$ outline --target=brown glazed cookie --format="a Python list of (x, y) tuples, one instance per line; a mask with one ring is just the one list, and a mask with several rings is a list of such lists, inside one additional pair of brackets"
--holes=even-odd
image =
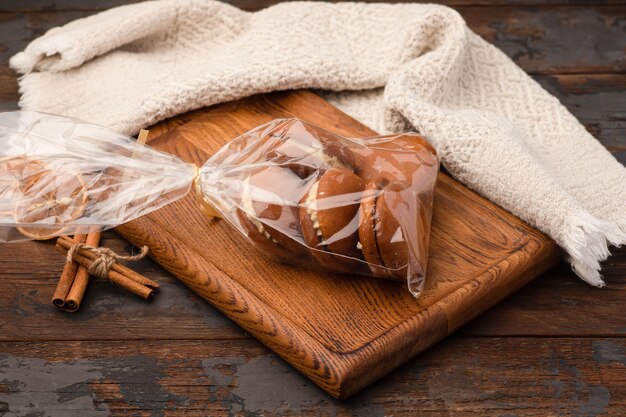
[[(372, 273), (377, 277), (402, 281), (406, 281), (409, 268), (412, 275), (423, 273), (426, 267), (433, 194), (432, 189), (438, 174), (438, 163), (435, 149), (422, 136), (415, 134), (405, 134), (372, 138), (365, 141), (370, 148), (355, 154), (357, 158), (355, 170), (367, 184), (360, 211), (359, 239), (364, 258), (369, 263)], [(400, 221), (404, 224), (401, 230)]]
[(366, 183), (382, 176), (391, 180), (404, 182), (416, 189), (421, 189), (420, 183), (428, 183), (432, 178), (428, 175), (424, 177), (423, 172), (428, 171), (431, 166), (434, 172), (438, 171), (437, 151), (422, 136), (415, 134), (403, 134), (401, 135), (391, 135), (365, 139), (364, 143), (369, 147), (354, 152), (355, 158), (355, 171)]
[(331, 168), (350, 169), (354, 166), (354, 158), (347, 139), (341, 138), (322, 128), (300, 120), (295, 119), (274, 130), (264, 139), (264, 143), (274, 142), (267, 154), (269, 160), (293, 171), (301, 178), (306, 178)]
[(306, 258), (308, 252), (302, 241), (298, 218), (298, 202), (306, 191), (302, 180), (289, 170), (278, 166), (269, 166), (249, 176), (244, 183), (240, 204), (236, 211), (239, 221), (247, 236), (258, 246), (273, 255), (284, 258), (291, 258), (295, 256)]
[(358, 215), (359, 203), (364, 187), (362, 180), (350, 170), (344, 169), (331, 168), (324, 173), (313, 185), (306, 196), (301, 200), (300, 215), (300, 224), (305, 243), (311, 248), (311, 253), (318, 262), (326, 268), (351, 272), (359, 272), (361, 264), (349, 258), (361, 259), (362, 255), (357, 247), (358, 241)]
[(398, 183), (393, 183), (381, 177), (368, 183), (360, 207), (359, 241), (364, 258), (369, 263), (372, 273), (377, 277), (402, 281), (406, 280), (408, 257), (408, 246), (397, 218), (405, 211), (403, 187)]

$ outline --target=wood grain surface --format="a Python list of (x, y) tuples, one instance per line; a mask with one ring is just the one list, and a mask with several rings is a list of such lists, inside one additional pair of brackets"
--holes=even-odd
[[(414, 300), (403, 285), (370, 278), (356, 278), (338, 274), (325, 274), (281, 265), (257, 252), (226, 222), (212, 221), (203, 216), (193, 195), (115, 229), (137, 246), (149, 245), (152, 258), (333, 396), (345, 399), (428, 347), (555, 264), (560, 253), (553, 241), (448, 177), (440, 173), (435, 193), (428, 269), (426, 286), (419, 300)], [(371, 136), (375, 133), (311, 93), (298, 91), (268, 94), (212, 107), (185, 117), (188, 121), (167, 123), (147, 139), (150, 146), (179, 156), (186, 161), (201, 165), (229, 140), (275, 118), (298, 117), (348, 137)]]
[[(599, 291), (577, 279), (564, 262), (416, 358), (346, 401), (333, 400), (150, 259), (132, 266), (161, 283), (163, 292), (148, 304), (105, 282), (93, 280), (79, 315), (65, 315), (50, 306), (49, 301), (64, 262), (49, 243), (21, 243), (0, 248), (0, 415), (157, 416), (171, 415), (272, 416), (328, 415), (333, 416), (625, 416), (624, 385), (626, 369), (626, 248), (612, 250), (613, 255), (602, 267), (608, 286)], [(469, 27), (487, 37), (554, 95), (622, 162), (626, 164), (626, 75), (623, 70), (625, 1), (617, 0), (446, 0), (466, 18)], [(8, 68), (7, 59), (49, 28), (128, 1), (124, 0), (0, 0), (0, 110), (17, 109), (17, 77)], [(105, 233), (103, 242), (117, 251), (131, 250), (130, 245), (113, 232)], [(252, 10), (274, 2), (241, 0), (232, 3)], [(527, 20), (535, 30), (520, 36)], [(32, 254), (32, 259), (24, 261), (24, 253)]]

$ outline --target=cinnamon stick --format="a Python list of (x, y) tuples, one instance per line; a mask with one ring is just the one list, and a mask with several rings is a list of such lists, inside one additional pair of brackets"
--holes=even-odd
[[(153, 297), (154, 293), (154, 289), (150, 288), (135, 281), (112, 269), (108, 271), (107, 277), (110, 281), (123, 288), (145, 299), (149, 299)], [(91, 265), (93, 261), (80, 253), (80, 251), (73, 255), (73, 259), (82, 267), (88, 269)], [(58, 243), (56, 247), (61, 253), (67, 253), (67, 249)]]
[[(160, 288), (158, 283), (119, 263), (112, 264), (111, 270), (132, 280), (138, 283), (154, 289)], [(67, 237), (61, 237), (57, 243), (64, 249), (68, 250), (73, 246), (79, 242), (73, 240)], [(96, 259), (96, 255), (92, 252), (86, 249), (81, 248), (76, 252), (92, 261)]]
[[(61, 309), (65, 306), (67, 297), (74, 281), (79, 265), (75, 262), (65, 264), (60, 278), (52, 298), (52, 304)], [(73, 240), (78, 243), (84, 243), (86, 239), (86, 234), (80, 234), (74, 236)]]
[[(81, 304), (89, 281), (89, 276), (88, 267), (81, 265), (76, 272), (76, 276), (66, 300), (65, 307), (66, 311), (71, 312), (77, 311)], [(101, 235), (100, 231), (88, 233), (85, 240), (85, 244), (93, 246), (99, 246)], [(63, 239), (62, 237), (59, 241)], [(80, 266), (80, 262), (78, 262)]]

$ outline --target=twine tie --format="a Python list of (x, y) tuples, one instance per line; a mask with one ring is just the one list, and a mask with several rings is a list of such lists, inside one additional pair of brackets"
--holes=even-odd
[(87, 250), (95, 254), (96, 256), (88, 270), (89, 274), (93, 275), (100, 278), (107, 279), (109, 271), (114, 264), (119, 261), (137, 261), (143, 259), (148, 253), (148, 246), (143, 246), (140, 253), (136, 255), (120, 255), (109, 248), (103, 247), (96, 247), (86, 244), (80, 243), (72, 246), (68, 251), (66, 258), (66, 263), (71, 263), (74, 255), (78, 250), (83, 249)]

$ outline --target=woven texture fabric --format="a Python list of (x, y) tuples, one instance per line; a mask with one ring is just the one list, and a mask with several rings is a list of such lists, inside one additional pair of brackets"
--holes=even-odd
[(460, 181), (552, 237), (564, 249), (575, 271), (590, 284), (602, 286), (599, 262), (609, 255), (607, 243), (618, 245), (626, 242), (626, 171), (553, 96), (546, 92), (500, 51), (469, 30), (458, 13), (444, 6), (411, 4), (390, 5), (345, 3), (333, 4), (306, 2), (283, 3), (252, 14), (215, 1), (164, 0), (123, 6), (51, 30), (12, 58), (9, 64), (20, 73), (20, 107), (77, 117), (131, 134), (162, 119), (200, 107), (274, 90), (319, 88), (332, 103), (381, 133), (417, 130), (434, 142), (448, 171)]

